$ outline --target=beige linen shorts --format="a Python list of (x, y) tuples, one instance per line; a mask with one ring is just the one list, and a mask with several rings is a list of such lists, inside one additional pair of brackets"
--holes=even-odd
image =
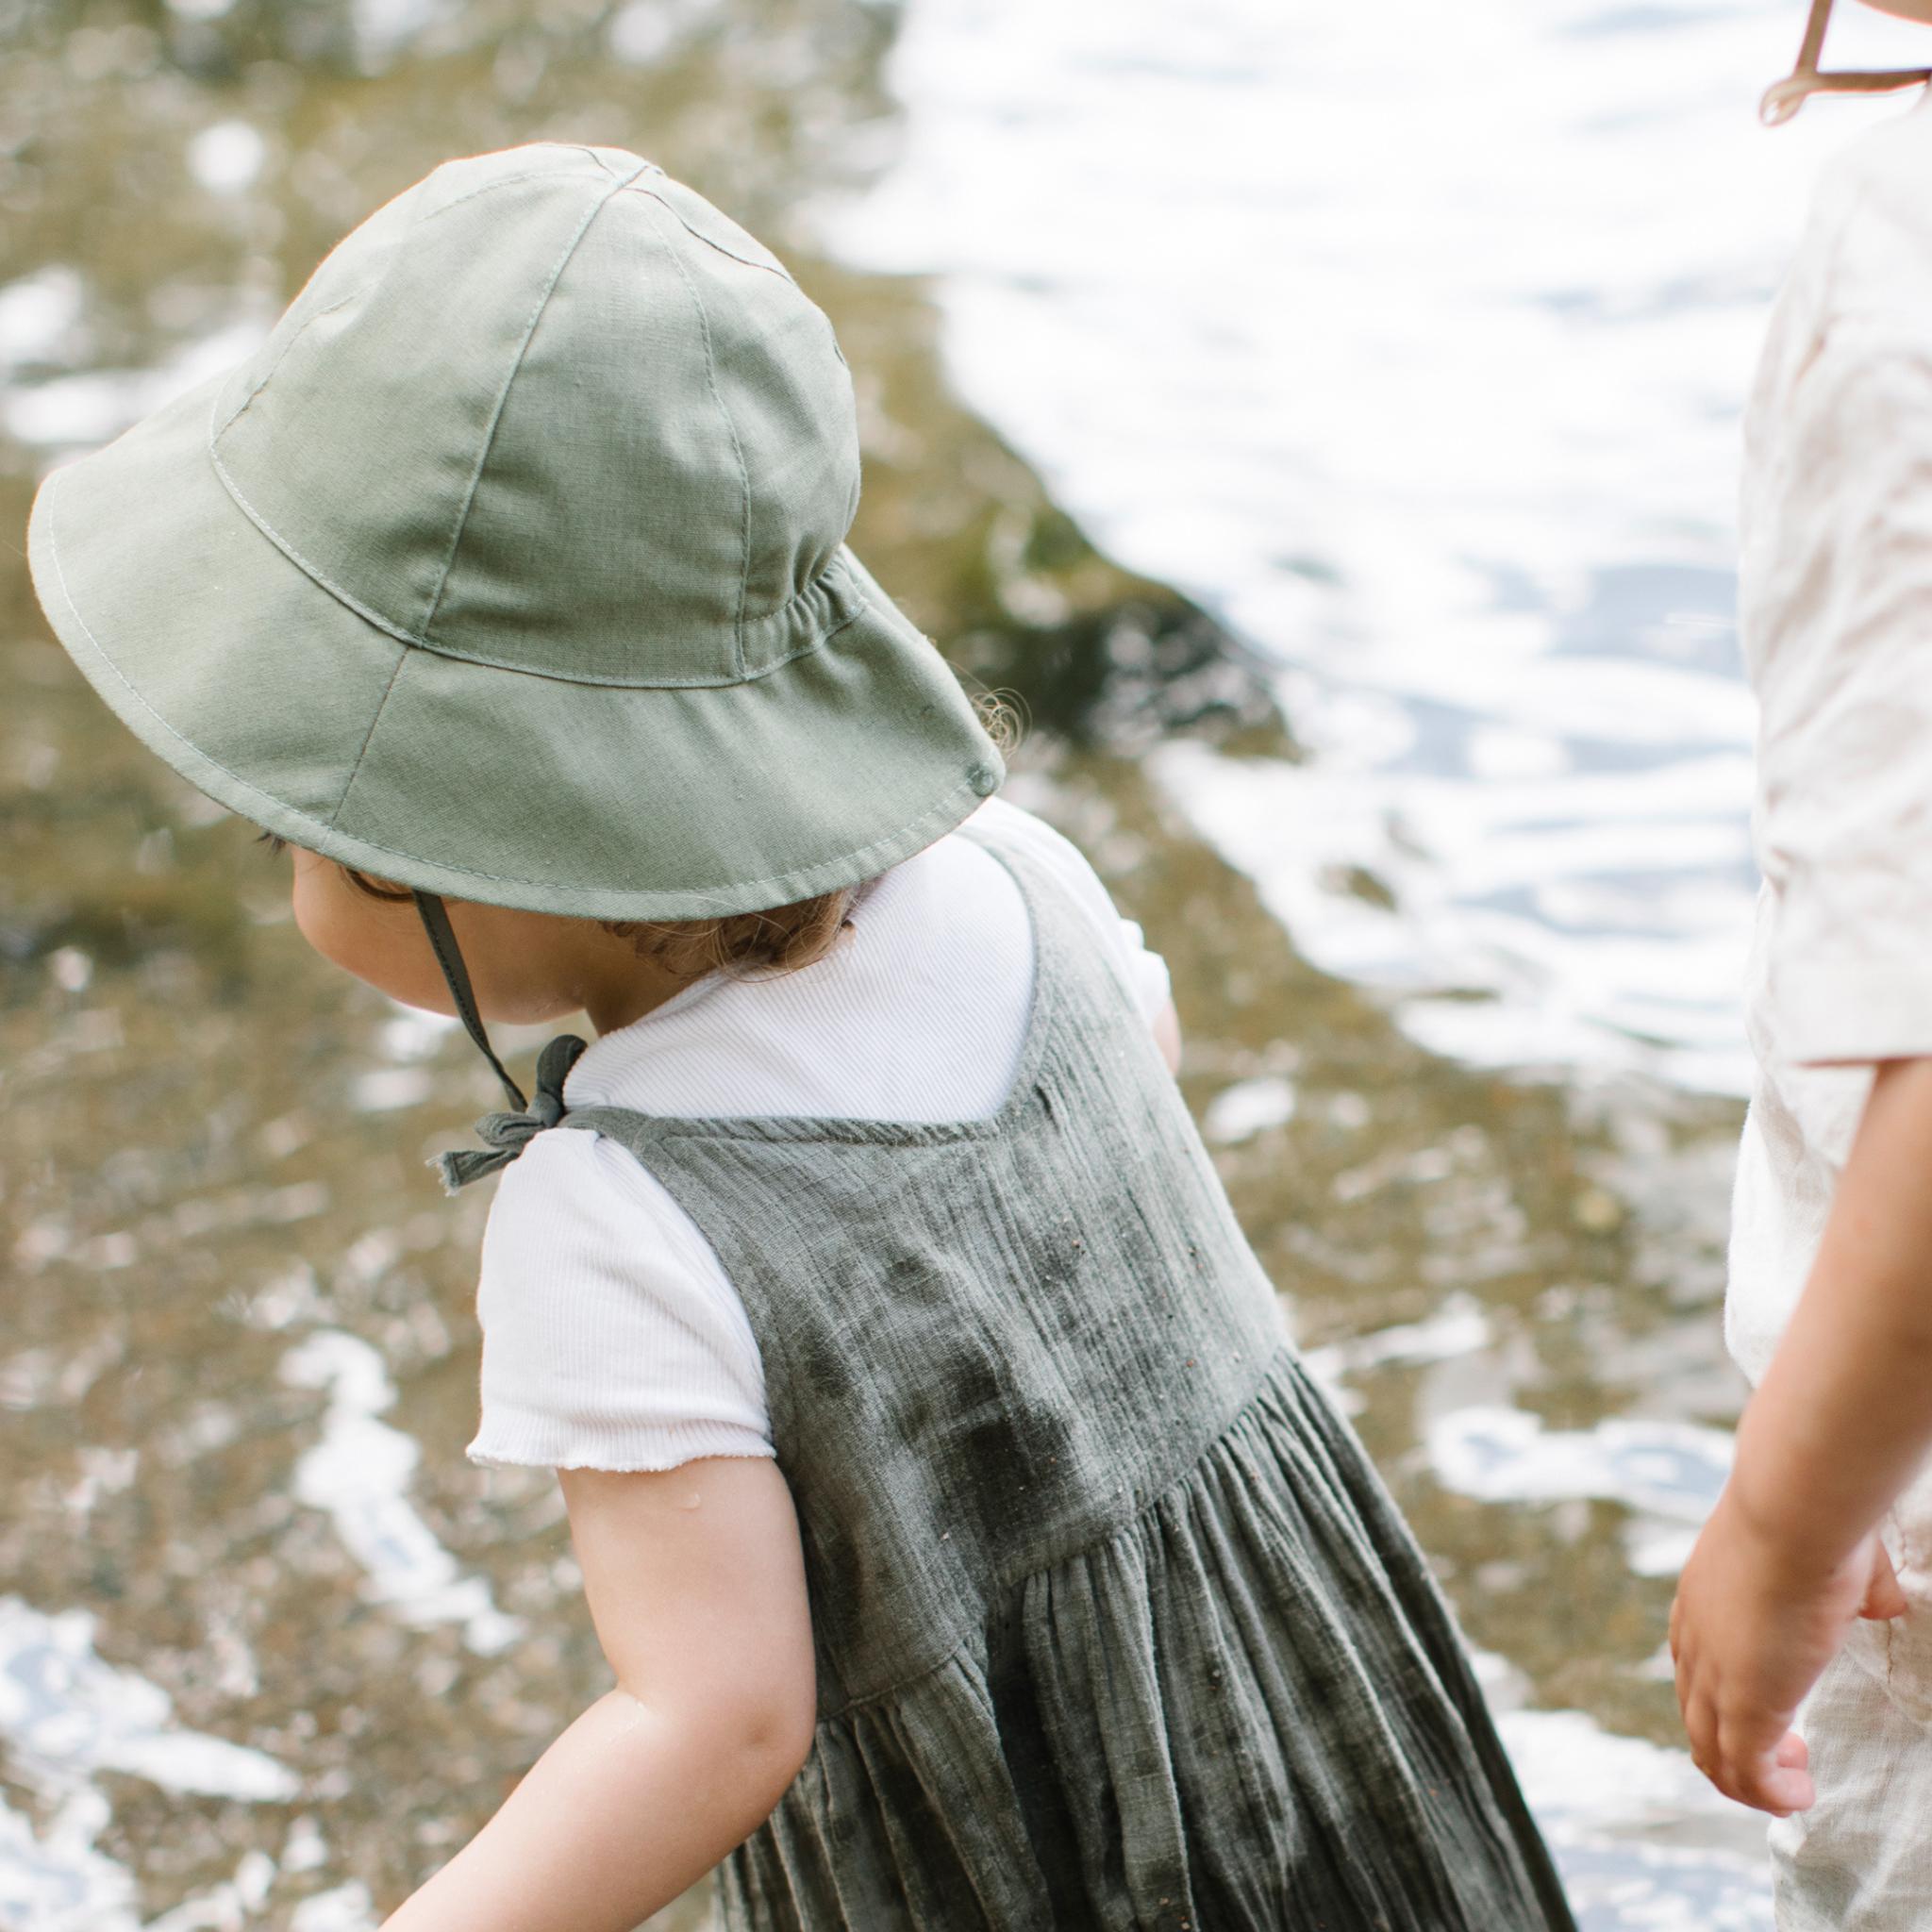
[(1885, 1536), (1910, 1606), (1907, 1616), (1885, 1623), (1858, 1623), (1800, 1711), (1797, 1727), (1807, 1741), (1818, 1798), (1812, 1809), (1774, 1823), (1769, 1835), (1778, 1932), (1932, 1932), (1932, 1576), (1924, 1567), (1922, 1517), (1916, 1508), (1905, 1532), (1894, 1518)]

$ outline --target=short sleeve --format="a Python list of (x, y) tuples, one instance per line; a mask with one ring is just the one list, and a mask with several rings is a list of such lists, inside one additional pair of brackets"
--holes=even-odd
[(1792, 393), (1784, 554), (1766, 561), (1769, 582), (1761, 627), (1758, 840), (1766, 874), (1778, 887), (1768, 957), (1782, 1050), (1797, 1062), (1854, 1061), (1932, 1054), (1932, 358), (1919, 343), (1854, 321), (1839, 324)]
[(484, 1235), (477, 1304), (483, 1335), (479, 1429), (465, 1452), (474, 1462), (627, 1471), (667, 1469), (701, 1456), (774, 1456), (758, 1350), (743, 1307), (708, 1240), (648, 1171), (622, 1147), (584, 1130), (558, 1130), (536, 1137), (500, 1179)]
[(1148, 948), (1141, 924), (1122, 917), (1093, 867), (1071, 841), (1033, 814), (1005, 799), (994, 796), (978, 808), (970, 821), (1022, 845), (1062, 882), (1091, 922), (1097, 941), (1108, 948), (1151, 1024), (1172, 1001), (1171, 974), (1163, 957)]

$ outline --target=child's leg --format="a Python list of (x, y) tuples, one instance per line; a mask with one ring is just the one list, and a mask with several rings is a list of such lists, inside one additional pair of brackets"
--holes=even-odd
[(1770, 1833), (1778, 1932), (1916, 1932), (1932, 1925), (1932, 1602), (1915, 1592), (1908, 1616), (1887, 1623), (1858, 1623), (1800, 1711), (1797, 1728), (1807, 1743), (1818, 1796), (1811, 1809), (1774, 1823)]

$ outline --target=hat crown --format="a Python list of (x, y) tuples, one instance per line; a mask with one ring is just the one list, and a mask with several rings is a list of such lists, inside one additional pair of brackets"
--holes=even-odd
[(768, 251), (693, 192), (625, 151), (540, 144), (449, 162), (355, 228), (325, 258), (258, 351), (223, 385), (210, 422), (210, 457), (228, 492), (286, 555), (333, 595), (391, 634), (445, 655), (576, 681), (640, 686), (731, 685), (815, 647), (863, 602), (840, 552), (858, 500), (858, 449), (851, 381), (826, 319)]

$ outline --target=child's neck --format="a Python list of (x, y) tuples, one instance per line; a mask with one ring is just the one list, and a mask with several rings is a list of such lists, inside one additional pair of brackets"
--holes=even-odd
[(600, 1037), (633, 1024), (664, 1005), (707, 974), (703, 968), (675, 974), (657, 961), (638, 957), (627, 941), (615, 941), (624, 955), (583, 984), (580, 1005)]

